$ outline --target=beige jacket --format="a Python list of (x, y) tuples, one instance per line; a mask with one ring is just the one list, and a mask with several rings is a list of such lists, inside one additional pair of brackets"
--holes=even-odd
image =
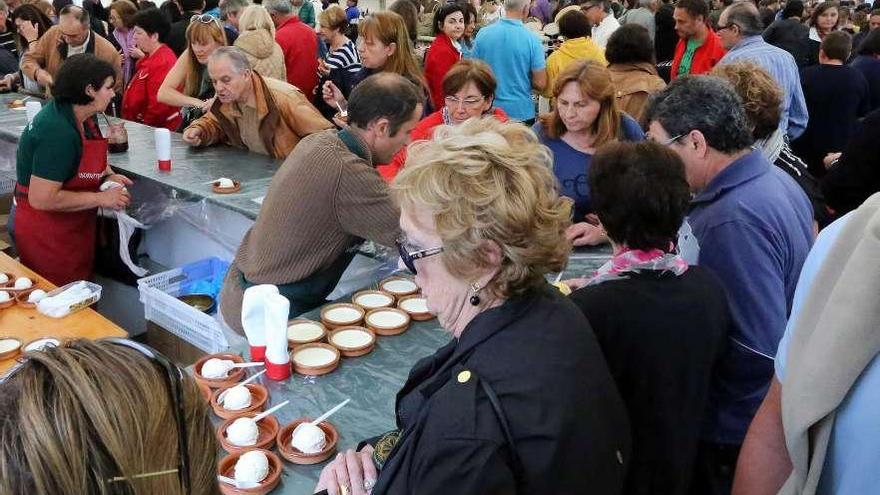
[[(286, 158), (303, 137), (321, 130), (333, 128), (333, 124), (326, 120), (298, 89), (284, 81), (263, 77), (255, 71), (251, 75), (255, 94), (256, 108), (259, 119), (259, 135), (267, 152), (276, 159)], [(209, 145), (220, 142), (246, 149), (236, 119), (238, 112), (233, 103), (223, 103), (217, 98), (209, 112), (192, 123), (187, 129), (196, 128), (201, 130), (202, 145)]]
[(266, 29), (242, 31), (233, 45), (244, 51), (253, 69), (263, 76), (285, 81), (287, 80), (287, 72), (282, 49)]
[[(44, 69), (55, 78), (60, 67), (67, 57), (68, 45), (62, 40), (60, 27), (56, 25), (45, 32), (22, 57), (20, 66), (23, 73), (31, 79), (36, 80), (35, 74), (40, 69)], [(92, 30), (87, 44), (86, 53), (92, 53), (98, 58), (106, 61), (113, 66), (116, 74), (114, 88), (117, 93), (121, 93), (123, 89), (123, 79), (121, 65), (121, 57), (112, 44)]]
[(649, 97), (663, 89), (667, 84), (659, 77), (655, 66), (650, 63), (639, 63), (637, 64), (612, 64), (608, 68), (611, 73), (613, 83), (616, 90), (616, 96), (619, 109), (628, 114), (645, 128), (644, 115)]

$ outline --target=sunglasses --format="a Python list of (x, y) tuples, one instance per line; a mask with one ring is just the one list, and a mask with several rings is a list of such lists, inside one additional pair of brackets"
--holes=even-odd
[[(144, 478), (167, 475), (177, 473), (183, 493), (190, 493), (190, 472), (186, 423), (185, 418), (183, 395), (183, 384), (184, 372), (159, 352), (149, 346), (127, 339), (114, 337), (102, 338), (101, 341), (128, 348), (141, 354), (160, 368), (164, 375), (174, 414), (177, 429), (179, 453), (178, 458), (178, 467), (174, 469), (109, 478), (104, 482), (111, 484)], [(26, 359), (19, 362), (17, 366), (0, 379), (0, 383), (9, 379), (26, 361)]]
[(444, 249), (442, 246), (427, 249), (415, 250), (408, 244), (405, 238), (401, 237), (395, 241), (396, 246), (401, 259), (404, 265), (412, 275), (417, 275), (417, 271), (415, 267), (415, 260), (422, 259), (442, 253)]
[(222, 28), (218, 19), (209, 14), (197, 14), (190, 17), (190, 22), (199, 22), (203, 24), (208, 24), (215, 23)]

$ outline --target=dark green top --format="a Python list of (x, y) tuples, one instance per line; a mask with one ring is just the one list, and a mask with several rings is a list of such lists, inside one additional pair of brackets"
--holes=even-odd
[(75, 175), (79, 165), (82, 148), (81, 136), (78, 132), (72, 106), (68, 104), (57, 104), (54, 100), (47, 103), (32, 121), (25, 128), (20, 138), (17, 154), (17, 180), (20, 185), (28, 186), (32, 175), (45, 179), (62, 183), (70, 179)]

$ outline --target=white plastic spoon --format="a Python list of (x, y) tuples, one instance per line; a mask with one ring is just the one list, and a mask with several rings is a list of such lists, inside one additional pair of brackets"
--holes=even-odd
[(335, 101), (335, 103), (340, 112), (340, 116), (344, 118), (347, 117), (347, 110), (343, 110), (338, 101)]
[(339, 404), (310, 423), (311, 425), (316, 426), (346, 405), (351, 399), (349, 398)]
[[(264, 370), (233, 386), (242, 386), (252, 382), (257, 378), (268, 371)], [(224, 397), (231, 387), (229, 387), (221, 392), (218, 398), (218, 403), (222, 403)]]
[(260, 484), (255, 482), (247, 481), (239, 481), (232, 478), (227, 477), (220, 475), (217, 476), (218, 481), (225, 483), (240, 489), (247, 489), (256, 488), (260, 486)]
[(263, 362), (247, 362), (243, 363), (235, 363), (232, 368), (247, 368), (254, 367), (263, 366), (266, 364)]
[(291, 401), (287, 400), (273, 407), (266, 411), (261, 413), (253, 418), (254, 422), (257, 422), (266, 417), (285, 406)]

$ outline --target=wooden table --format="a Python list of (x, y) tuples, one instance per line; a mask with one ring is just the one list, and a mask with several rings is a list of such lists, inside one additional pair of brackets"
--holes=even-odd
[[(67, 338), (88, 338), (92, 339), (111, 336), (126, 337), (128, 333), (90, 308), (85, 309), (61, 319), (52, 318), (38, 313), (36, 309), (27, 309), (17, 305), (8, 308), (0, 310), (0, 336), (14, 337), (21, 340), (23, 346), (36, 339), (44, 337)], [(36, 286), (48, 291), (57, 287), (4, 253), (0, 253), (0, 272), (11, 273), (17, 277), (25, 276), (34, 281)], [(15, 363), (15, 359), (0, 360), (0, 374), (4, 373)]]

